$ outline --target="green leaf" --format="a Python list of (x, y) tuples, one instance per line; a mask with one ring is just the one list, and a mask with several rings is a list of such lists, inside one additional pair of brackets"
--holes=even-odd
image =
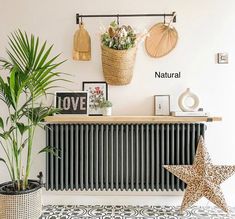
[(11, 139), (12, 138), (11, 135), (12, 131), (15, 130), (15, 127), (11, 126), (8, 131), (6, 131), (2, 133), (0, 133), (0, 137), (1, 137), (5, 140), (9, 139), (10, 138)]
[(0, 116), (0, 128), (4, 129), (4, 123), (2, 118)]
[(24, 132), (28, 130), (29, 128), (29, 126), (26, 126), (22, 123), (16, 123), (17, 127), (19, 130), (22, 136), (24, 133)]
[(39, 154), (42, 153), (50, 153), (57, 157), (57, 158), (61, 158), (59, 156), (59, 152), (60, 150), (54, 147), (48, 146), (42, 149), (42, 150), (38, 152)]
[(10, 90), (13, 103), (16, 108), (17, 103), (16, 96), (17, 89), (16, 88), (16, 70), (14, 67), (10, 73)]
[(118, 27), (118, 25), (115, 20), (111, 22), (110, 25), (111, 27), (116, 28)]
[(7, 140), (9, 137), (9, 133), (7, 132), (3, 132), (5, 133), (0, 133), (0, 137), (1, 137), (5, 140)]
[(2, 77), (0, 77), (0, 98), (10, 109), (11, 104), (13, 106), (12, 98), (11, 95), (10, 88), (9, 84), (5, 83)]
[(6, 161), (2, 158), (0, 158), (0, 162), (4, 162), (6, 165)]

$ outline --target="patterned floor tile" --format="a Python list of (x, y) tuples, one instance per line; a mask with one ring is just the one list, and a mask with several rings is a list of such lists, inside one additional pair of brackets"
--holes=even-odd
[(99, 205), (91, 206), (90, 205), (86, 206), (82, 205), (76, 206), (69, 205), (65, 206), (61, 205), (49, 205), (43, 207), (43, 214), (39, 219), (228, 219), (235, 218), (235, 208), (231, 208), (231, 213), (232, 214), (228, 215), (219, 209), (214, 207), (193, 207), (186, 211), (182, 216), (179, 212), (179, 207), (167, 206), (113, 206), (109, 205), (103, 206)]

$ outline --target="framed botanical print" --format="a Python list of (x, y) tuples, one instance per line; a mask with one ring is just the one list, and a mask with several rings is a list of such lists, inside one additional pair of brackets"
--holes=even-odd
[(106, 82), (100, 81), (84, 81), (83, 84), (83, 91), (87, 91), (89, 95), (89, 115), (102, 115), (102, 111), (99, 105), (102, 100), (108, 100), (108, 85)]

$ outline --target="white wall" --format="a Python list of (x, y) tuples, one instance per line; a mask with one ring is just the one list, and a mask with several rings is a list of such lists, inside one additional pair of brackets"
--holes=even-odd
[[(234, 154), (235, 150), (234, 129), (235, 74), (235, 40), (235, 16), (234, 12), (235, 4), (233, 0), (222, 1), (218, 0), (163, 0), (150, 0), (146, 1), (136, 0), (121, 0), (117, 1), (105, 0), (96, 1), (88, 0), (52, 0), (48, 1), (42, 0), (38, 1), (34, 0), (8, 1), (0, 0), (0, 56), (6, 56), (4, 49), (7, 44), (7, 35), (18, 28), (31, 32), (54, 45), (56, 53), (62, 51), (62, 58), (68, 60), (61, 69), (65, 72), (72, 74), (73, 85), (61, 84), (75, 90), (82, 89), (82, 81), (93, 80), (103, 80), (100, 56), (99, 29), (101, 25), (108, 25), (111, 19), (83, 19), (92, 39), (92, 62), (76, 62), (71, 59), (73, 34), (76, 28), (75, 21), (76, 12), (83, 13), (105, 14), (114, 13), (160, 13), (177, 11), (177, 21), (175, 25), (179, 34), (179, 41), (175, 50), (166, 57), (159, 59), (153, 59), (147, 56), (142, 42), (139, 47), (133, 80), (130, 85), (118, 87), (110, 86), (109, 98), (114, 103), (114, 115), (153, 115), (153, 94), (172, 94), (172, 109), (177, 109), (177, 96), (185, 89), (189, 87), (200, 96), (202, 107), (213, 115), (223, 116), (223, 122), (208, 124), (207, 139), (207, 147), (215, 164), (235, 164)], [(66, 199), (54, 193), (49, 193), (45, 199), (46, 203), (55, 200), (61, 203), (66, 201), (83, 203), (97, 200), (91, 191), (86, 199), (77, 195), (82, 193), (69, 193), (63, 192), (62, 195), (76, 195)], [(159, 18), (122, 18), (120, 23), (128, 23), (141, 30), (147, 29), (163, 19)], [(235, 206), (234, 186), (235, 176), (221, 185), (229, 205)], [(182, 71), (182, 79), (154, 79), (154, 71)], [(215, 65), (215, 53), (224, 51), (229, 53), (229, 65)], [(141, 204), (150, 203), (145, 200), (165, 200), (165, 204), (180, 204), (181, 197), (172, 196), (163, 199), (145, 198), (138, 199)], [(45, 168), (43, 154), (34, 159), (32, 177)], [(39, 130), (35, 144), (35, 148), (39, 149), (44, 143), (45, 136), (43, 132)], [(136, 203), (137, 198), (128, 197), (124, 198), (112, 199), (117, 203)], [(9, 179), (6, 170), (1, 166), (0, 171), (0, 182)], [(101, 203), (109, 202), (111, 198), (98, 197)], [(176, 195), (179, 193), (166, 193), (170, 195)], [(208, 204), (205, 200), (200, 204)]]

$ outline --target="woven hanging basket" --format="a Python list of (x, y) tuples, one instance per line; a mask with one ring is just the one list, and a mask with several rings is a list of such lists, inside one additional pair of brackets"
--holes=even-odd
[(148, 54), (150, 56), (154, 58), (159, 58), (164, 56), (171, 52), (175, 47), (177, 43), (178, 39), (178, 34), (175, 28), (170, 25), (170, 24), (159, 23), (155, 25), (149, 30), (149, 35), (150, 36), (146, 37), (145, 43), (145, 47)]
[[(41, 216), (42, 210), (42, 190), (41, 185), (31, 191), (25, 191), (19, 192), (15, 194), (7, 194), (7, 192), (1, 192), (0, 190), (0, 218), (3, 219), (37, 219)], [(0, 188), (2, 185), (4, 186), (8, 184), (7, 182), (6, 184), (5, 184), (0, 185)], [(37, 183), (39, 182), (35, 182), (33, 183)]]
[(127, 50), (118, 50), (112, 49), (102, 45), (101, 47), (102, 51), (102, 64), (104, 77), (106, 82), (111, 85), (126, 85), (130, 83), (132, 79), (134, 66), (136, 57), (137, 46)]

